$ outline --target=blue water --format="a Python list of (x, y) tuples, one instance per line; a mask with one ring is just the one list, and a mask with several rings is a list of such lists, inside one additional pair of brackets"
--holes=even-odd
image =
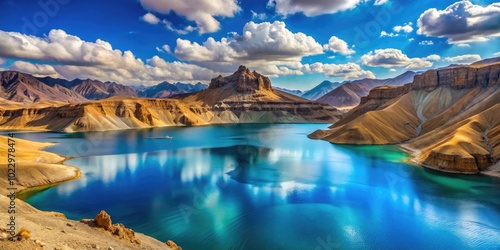
[[(185, 249), (295, 249), (327, 250), (332, 249), (500, 249), (500, 179), (483, 176), (452, 175), (441, 173), (402, 163), (406, 155), (393, 146), (340, 146), (321, 141), (307, 139), (306, 135), (326, 125), (231, 125), (227, 126), (185, 127), (97, 133), (21, 133), (19, 137), (39, 141), (49, 141), (61, 143), (47, 150), (68, 156), (81, 156), (67, 162), (81, 169), (83, 175), (81, 179), (50, 188), (27, 198), (27, 202), (42, 210), (61, 211), (71, 219), (92, 218), (103, 208), (111, 215), (114, 223), (120, 223), (163, 241), (172, 239)], [(166, 135), (173, 136), (172, 140), (160, 139)]]

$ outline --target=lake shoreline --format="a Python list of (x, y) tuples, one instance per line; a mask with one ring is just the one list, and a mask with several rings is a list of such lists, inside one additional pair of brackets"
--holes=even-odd
[[(17, 166), (16, 173), (17, 190), (15, 203), (16, 209), (16, 219), (17, 225), (16, 229), (25, 228), (31, 231), (32, 240), (18, 242), (7, 242), (9, 249), (21, 249), (32, 248), (39, 244), (35, 242), (35, 238), (38, 242), (43, 242), (48, 247), (54, 248), (59, 245), (69, 245), (80, 248), (97, 243), (101, 245), (112, 245), (121, 249), (134, 249), (137, 248), (119, 239), (95, 229), (77, 221), (67, 219), (62, 213), (38, 210), (22, 199), (41, 191), (64, 183), (76, 180), (82, 177), (82, 173), (80, 169), (74, 166), (64, 163), (76, 157), (64, 157), (57, 154), (44, 151), (43, 149), (56, 145), (56, 143), (44, 143), (15, 138), (17, 151), (22, 152), (15, 159), (22, 163)], [(147, 249), (170, 249), (165, 243), (144, 234), (136, 233), (136, 236), (144, 243), (141, 245)], [(1, 214), (8, 216), (8, 209), (10, 201), (7, 196), (7, 182), (0, 182), (0, 202)], [(73, 234), (65, 234), (68, 238), (62, 241), (56, 232), (59, 231), (64, 231), (72, 228), (88, 236), (92, 243), (80, 236), (70, 236)], [(1, 166), (0, 172), (3, 172), (5, 166)], [(7, 139), (5, 136), (0, 136), (0, 138)], [(73, 225), (69, 228), (68, 229), (68, 225)], [(5, 149), (1, 152), (7, 152)], [(67, 170), (62, 172), (58, 170)], [(56, 231), (50, 232), (55, 229)]]
[(489, 169), (485, 171), (480, 171), (472, 173), (473, 172), (464, 172), (449, 170), (442, 169), (428, 165), (422, 163), (421, 161), (417, 160), (415, 155), (419, 153), (419, 150), (400, 144), (398, 147), (409, 154), (409, 158), (407, 161), (408, 163), (419, 166), (425, 168), (440, 172), (453, 174), (474, 175), (483, 175), (498, 178), (500, 178), (500, 161), (495, 164), (489, 167)]

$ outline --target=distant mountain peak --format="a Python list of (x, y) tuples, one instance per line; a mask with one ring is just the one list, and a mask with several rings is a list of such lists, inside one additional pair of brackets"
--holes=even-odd
[(272, 91), (272, 87), (269, 78), (264, 76), (260, 74), (255, 71), (251, 72), (246, 66), (241, 65), (236, 72), (229, 76), (225, 77), (221, 75), (217, 77), (212, 79), (209, 85), (208, 89), (215, 89), (227, 86), (228, 85), (234, 86), (237, 92), (241, 93), (246, 92), (253, 92), (263, 90)]

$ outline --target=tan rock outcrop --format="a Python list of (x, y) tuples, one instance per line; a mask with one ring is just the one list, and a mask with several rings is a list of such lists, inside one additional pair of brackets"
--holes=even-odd
[(413, 161), (428, 167), (444, 171), (467, 173), (476, 173), (486, 170), (500, 159), (500, 83), (500, 63), (496, 62), (492, 64), (478, 64), (467, 66), (459, 66), (428, 71), (415, 77), (413, 82), (400, 87), (384, 86), (371, 90), (368, 96), (362, 98), (361, 104), (349, 112), (345, 117), (325, 131), (318, 131), (310, 135), (311, 138), (326, 140), (335, 143), (374, 144), (390, 144), (403, 143), (404, 147), (414, 150)]
[(208, 89), (215, 89), (223, 87), (229, 85), (233, 85), (237, 92), (253, 92), (261, 90), (273, 91), (269, 78), (264, 76), (260, 74), (255, 71), (251, 72), (249, 69), (242, 65), (238, 69), (235, 73), (227, 77), (220, 75), (216, 78), (212, 79), (209, 85)]
[(106, 230), (111, 230), (112, 228), (112, 223), (111, 218), (103, 209), (101, 212), (96, 215), (95, 220), (97, 226)]

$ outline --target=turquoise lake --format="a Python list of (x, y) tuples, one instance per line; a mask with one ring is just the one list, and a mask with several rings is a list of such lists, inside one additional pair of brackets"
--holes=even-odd
[[(403, 163), (407, 155), (394, 146), (341, 146), (322, 141), (308, 139), (306, 135), (318, 129), (325, 129), (327, 125), (306, 124), (302, 125), (282, 124), (278, 125), (249, 124), (239, 125), (195, 127), (180, 127), (104, 132), (66, 134), (62, 133), (18, 133), (18, 137), (38, 141), (59, 142), (46, 150), (66, 156), (79, 156), (66, 162), (81, 169), (82, 178), (47, 189), (27, 198), (27, 202), (40, 209), (63, 212), (70, 219), (92, 218), (101, 210), (106, 210), (112, 217), (113, 223), (122, 223), (135, 230), (164, 241), (171, 239), (186, 250), (225, 249), (309, 249), (313, 250), (352, 249), (500, 249), (500, 178), (475, 175), (454, 175), (442, 173)], [(164, 139), (168, 135), (174, 139)]]

